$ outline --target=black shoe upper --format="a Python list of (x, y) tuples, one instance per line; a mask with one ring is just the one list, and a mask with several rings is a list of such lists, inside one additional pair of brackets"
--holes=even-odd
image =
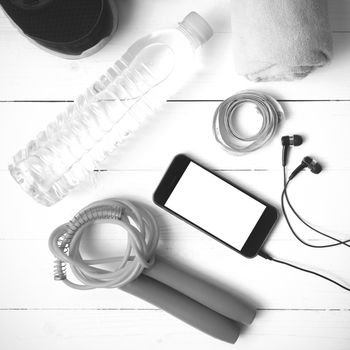
[(43, 46), (62, 53), (70, 55), (77, 55), (94, 46), (102, 39), (110, 34), (113, 29), (113, 14), (110, 8), (109, 0), (0, 0), (0, 4), (15, 24), (28, 36)]

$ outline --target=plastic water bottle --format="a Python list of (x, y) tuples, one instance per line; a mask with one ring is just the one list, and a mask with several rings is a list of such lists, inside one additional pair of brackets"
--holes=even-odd
[(135, 42), (119, 60), (95, 83), (82, 95), (41, 132), (26, 147), (15, 155), (9, 169), (13, 177), (29, 195), (42, 204), (49, 206), (57, 202), (67, 195), (73, 188), (89, 179), (97, 165), (116, 149), (150, 115), (173, 93), (182, 85), (195, 65), (195, 51), (213, 35), (212, 29), (204, 19), (195, 12), (190, 12), (177, 28), (158, 31), (146, 36)]

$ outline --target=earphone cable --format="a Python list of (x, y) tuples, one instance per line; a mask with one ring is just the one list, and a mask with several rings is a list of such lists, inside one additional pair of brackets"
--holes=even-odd
[[(334, 244), (319, 246), (321, 245), (315, 245), (307, 242), (302, 239), (296, 232), (293, 227), (291, 223), (285, 207), (284, 198), (285, 191), (283, 190), (282, 194), (281, 195), (281, 206), (282, 212), (286, 220), (288, 226), (290, 230), (297, 240), (303, 244), (309, 247), (314, 248), (325, 248), (334, 246)], [(285, 188), (288, 186), (289, 182), (287, 181)]]
[(260, 251), (258, 255), (268, 260), (279, 263), (307, 273), (311, 274), (328, 281), (347, 291), (350, 291), (350, 288), (326, 276), (316, 272), (300, 267), (288, 262), (281, 260), (275, 258), (263, 251)]
[[(343, 241), (336, 238), (315, 228), (306, 222), (297, 212), (291, 203), (288, 196), (287, 190), (290, 183), (291, 179), (287, 180), (286, 171), (285, 165), (284, 167), (283, 165), (284, 187), (281, 198), (281, 205), (283, 214), (290, 229), (294, 236), (303, 244), (313, 248), (329, 248), (341, 245), (346, 245), (344, 246), (350, 247), (349, 243), (350, 239)], [(284, 201), (285, 199), (289, 207), (299, 220), (306, 226), (315, 232), (334, 241), (338, 243), (323, 245), (314, 245), (306, 242), (302, 239), (300, 237), (295, 231), (292, 226), (286, 211)]]
[[(345, 241), (341, 241), (320, 231), (318, 233), (325, 236), (338, 242), (334, 244), (328, 245), (318, 246), (310, 244), (299, 237), (299, 236), (295, 231), (292, 226), (286, 211), (284, 201), (286, 199), (288, 205), (293, 208), (289, 200), (287, 192), (288, 185), (290, 184), (291, 179), (287, 179), (286, 168), (283, 164), (283, 191), (281, 197), (281, 205), (283, 214), (286, 220), (288, 226), (295, 237), (303, 244), (310, 247), (315, 248), (326, 248), (336, 246), (342, 244), (346, 244), (349, 240)], [(283, 260), (278, 259), (273, 257), (269, 254), (264, 251), (260, 251), (259, 256), (271, 261), (291, 267), (297, 270), (311, 274), (332, 283), (345, 290), (350, 292), (350, 288), (318, 272), (303, 268)]]
[[(287, 178), (286, 166), (284, 162), (282, 165), (283, 169), (283, 190), (281, 196), (281, 204), (282, 212), (286, 220), (288, 226), (290, 230), (298, 241), (307, 246), (313, 248), (327, 248), (337, 246), (343, 244), (349, 247), (348, 243), (350, 240), (342, 241), (323, 232), (316, 229), (309, 224), (303, 219), (301, 217), (294, 208), (289, 199), (287, 191), (289, 185), (291, 181), (295, 176), (298, 172), (295, 170), (289, 178)], [(285, 201), (292, 211), (300, 221), (312, 230), (324, 236), (337, 242), (337, 243), (326, 245), (314, 245), (307, 242), (302, 239), (296, 232), (293, 227), (287, 214), (285, 205)], [(300, 271), (308, 273), (330, 282), (347, 291), (350, 291), (350, 288), (318, 272), (306, 269), (283, 260), (278, 259), (273, 257), (264, 251), (260, 251), (259, 254), (263, 258), (291, 267)]]

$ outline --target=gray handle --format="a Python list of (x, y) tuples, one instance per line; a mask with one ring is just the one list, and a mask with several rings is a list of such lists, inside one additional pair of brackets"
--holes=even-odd
[(163, 258), (157, 256), (155, 264), (150, 268), (143, 271), (146, 275), (165, 284), (195, 300), (213, 310), (231, 319), (247, 325), (252, 323), (256, 314), (256, 310), (249, 306), (236, 296), (185, 271), (179, 269), (170, 264)]
[(139, 297), (152, 304), (164, 310), (190, 325), (216, 338), (229, 343), (235, 343), (239, 336), (239, 327), (237, 323), (195, 301), (166, 285), (144, 275), (140, 275), (137, 279), (122, 287), (121, 289), (135, 296)]

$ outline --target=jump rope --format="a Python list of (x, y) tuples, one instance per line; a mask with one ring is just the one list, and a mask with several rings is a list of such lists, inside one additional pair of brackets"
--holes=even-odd
[[(218, 339), (234, 344), (238, 338), (242, 324), (247, 325), (252, 323), (256, 313), (253, 308), (236, 295), (182, 269), (156, 254), (156, 249), (159, 238), (159, 229), (153, 215), (145, 207), (129, 201), (116, 199), (108, 199), (94, 202), (80, 211), (68, 222), (55, 229), (49, 239), (49, 247), (52, 253), (56, 257), (54, 269), (54, 279), (60, 281), (73, 288), (81, 290), (87, 290), (97, 288), (119, 288), (160, 308), (192, 326)], [(123, 253), (112, 257), (95, 259), (89, 259), (83, 256), (83, 237), (88, 231), (89, 226), (103, 223), (109, 223), (120, 227), (127, 234), (127, 242)], [(75, 283), (67, 278), (66, 267), (68, 263), (73, 274), (80, 283)]]

